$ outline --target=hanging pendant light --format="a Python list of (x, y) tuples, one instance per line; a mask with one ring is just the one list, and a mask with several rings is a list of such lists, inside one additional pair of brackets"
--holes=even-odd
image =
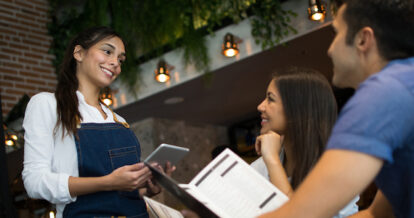
[(167, 82), (170, 78), (169, 69), (168, 71), (168, 66), (165, 60), (161, 59), (158, 63), (157, 65), (157, 69), (155, 71), (155, 78), (158, 82), (163, 83)]
[(316, 21), (323, 21), (326, 13), (325, 6), (322, 1), (318, 0), (309, 0), (309, 6), (308, 11), (309, 19)]
[(232, 57), (238, 54), (239, 52), (238, 45), (235, 41), (235, 37), (231, 33), (227, 33), (224, 38), (224, 41), (222, 45), (222, 52), (224, 56), (228, 57)]
[(4, 142), (6, 146), (12, 147), (16, 146), (17, 140), (18, 142), (18, 137), (14, 132), (9, 129), (8, 128), (5, 124), (3, 124), (3, 128), (5, 140), (5, 142)]
[(52, 210), (48, 212), (50, 213), (48, 214), (49, 216), (49, 218), (55, 218), (55, 211)]
[(104, 87), (106, 88), (102, 89), (100, 97), (101, 101), (108, 106), (112, 105), (113, 103), (112, 91), (110, 87)]
[(5, 136), (5, 145), (8, 146), (12, 147), (16, 145), (16, 142), (18, 138), (15, 134), (6, 133)]

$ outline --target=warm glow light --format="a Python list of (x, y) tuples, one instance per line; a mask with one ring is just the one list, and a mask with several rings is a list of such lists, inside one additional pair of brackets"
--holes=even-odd
[(49, 214), (49, 218), (55, 218), (55, 214), (54, 211), (50, 211)]
[(325, 9), (325, 5), (321, 1), (315, 0), (310, 0), (309, 3), (308, 13), (311, 20), (318, 21), (323, 21), (325, 17), (326, 10)]
[(5, 144), (8, 146), (14, 146), (16, 142), (17, 138), (17, 136), (13, 134), (7, 133), (5, 135)]
[(156, 79), (157, 81), (162, 83), (167, 82), (170, 78), (170, 76), (165, 74), (158, 74), (156, 77)]
[(236, 55), (238, 53), (237, 50), (233, 49), (228, 49), (224, 51), (224, 55), (227, 57), (232, 57)]
[(155, 79), (159, 82), (164, 83), (168, 81), (169, 81), (170, 78), (168, 65), (166, 61), (164, 60), (160, 60), (157, 65), (157, 69), (155, 71)]
[(113, 103), (111, 99), (107, 98), (102, 100), (104, 104), (106, 104), (108, 106), (112, 105), (112, 103)]
[(17, 141), (18, 139), (17, 135), (13, 134), (10, 136), (13, 140)]
[(238, 46), (237, 42), (235, 42), (235, 38), (232, 34), (228, 33), (224, 36), (224, 40), (222, 46), (222, 52), (224, 56), (229, 57), (233, 57), (239, 53)]
[(112, 105), (113, 102), (112, 97), (112, 91), (110, 87), (105, 87), (101, 92), (100, 98), (103, 103), (108, 106)]
[(6, 145), (9, 146), (14, 146), (15, 144), (13, 140), (11, 139), (6, 139), (5, 142)]
[(312, 20), (318, 21), (322, 19), (324, 17), (323, 13), (316, 13), (311, 16), (312, 18)]

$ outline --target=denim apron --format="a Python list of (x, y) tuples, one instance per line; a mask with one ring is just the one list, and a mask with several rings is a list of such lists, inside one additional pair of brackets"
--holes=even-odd
[[(140, 145), (134, 134), (129, 128), (128, 124), (118, 122), (114, 113), (114, 119), (117, 123), (82, 123), (78, 132), (78, 139), (75, 139), (78, 159), (79, 177), (98, 177), (110, 174), (114, 170), (122, 166), (134, 164), (140, 162)], [(124, 191), (104, 191), (78, 196), (76, 201), (65, 206), (63, 213), (63, 217), (89, 218), (94, 217), (115, 217), (144, 218), (148, 217), (145, 201), (139, 195), (138, 189), (130, 192)]]

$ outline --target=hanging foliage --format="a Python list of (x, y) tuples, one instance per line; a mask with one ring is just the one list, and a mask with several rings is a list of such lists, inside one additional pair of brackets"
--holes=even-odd
[(150, 59), (161, 55), (168, 51), (177, 48), (183, 49), (184, 64), (193, 63), (198, 70), (207, 72), (209, 68), (209, 60), (205, 38), (206, 34), (213, 34), (216, 29), (232, 23), (236, 23), (250, 16), (254, 16), (251, 20), (252, 32), (257, 44), (261, 44), (263, 48), (271, 47), (279, 43), (282, 38), (291, 32), (296, 33), (295, 29), (289, 25), (290, 18), (297, 15), (291, 11), (281, 8), (281, 1), (275, 0), (172, 0), (90, 0), (86, 1), (76, 0), (50, 0), (52, 21), (48, 26), (49, 34), (53, 35), (53, 42), (50, 51), (56, 58), (53, 63), (55, 67), (59, 66), (69, 40), (76, 34), (87, 28), (94, 26), (110, 26), (120, 34), (126, 43), (127, 58), (123, 68), (123, 72), (120, 76), (121, 81), (130, 88), (134, 87), (138, 79), (139, 65)]

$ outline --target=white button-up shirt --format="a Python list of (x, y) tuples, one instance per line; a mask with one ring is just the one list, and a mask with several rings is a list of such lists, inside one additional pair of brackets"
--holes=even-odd
[[(76, 200), (76, 197), (71, 197), (69, 191), (68, 182), (69, 176), (78, 177), (78, 171), (77, 154), (74, 137), (67, 134), (62, 138), (62, 127), (60, 126), (55, 130), (57, 119), (56, 99), (53, 93), (42, 92), (32, 97), (27, 106), (23, 126), (25, 133), (24, 137), (25, 141), (24, 150), (24, 168), (22, 174), (24, 185), (27, 192), (31, 198), (44, 199), (56, 204), (57, 210), (57, 217), (61, 217), (65, 205)], [(76, 92), (79, 102), (79, 110), (82, 117), (81, 123), (113, 123), (114, 121), (112, 112), (106, 106), (100, 105), (107, 116), (105, 120), (98, 109), (87, 104), (81, 92)], [(116, 116), (120, 122), (126, 122), (122, 117)]]

